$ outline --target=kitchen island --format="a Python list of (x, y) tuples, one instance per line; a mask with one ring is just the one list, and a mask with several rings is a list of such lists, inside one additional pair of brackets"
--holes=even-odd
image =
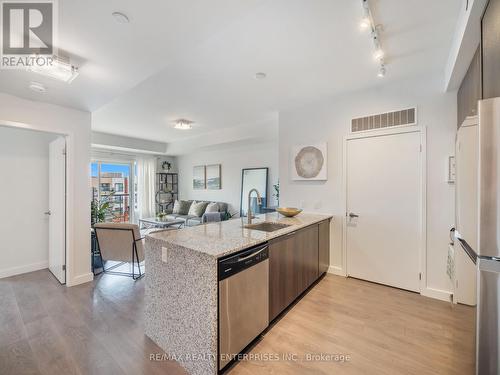
[(261, 244), (269, 243), (269, 282), (265, 284), (268, 288), (264, 292), (269, 293), (269, 303), (266, 307), (269, 311), (269, 322), (273, 319), (327, 270), (329, 261), (329, 221), (332, 216), (303, 213), (293, 218), (280, 217), (276, 212), (258, 216), (254, 223), (269, 222), (289, 225), (284, 228), (269, 232), (245, 228), (245, 218), (176, 230), (156, 232), (146, 237), (146, 284), (145, 333), (162, 348), (169, 357), (177, 361), (191, 374), (217, 374), (219, 366), (218, 357), (218, 264), (219, 260)]

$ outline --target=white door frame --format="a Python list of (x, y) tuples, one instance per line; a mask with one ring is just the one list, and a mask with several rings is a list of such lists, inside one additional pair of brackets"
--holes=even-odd
[(427, 159), (426, 154), (426, 127), (422, 126), (409, 126), (405, 127), (400, 127), (392, 129), (374, 130), (367, 132), (351, 133), (344, 137), (343, 142), (343, 164), (342, 183), (343, 201), (342, 205), (344, 209), (343, 221), (342, 262), (343, 273), (345, 277), (349, 275), (347, 267), (347, 173), (347, 143), (351, 140), (365, 138), (372, 138), (391, 135), (409, 133), (420, 133), (421, 149), (421, 155), (419, 164), (420, 174), (421, 204), (420, 233), (419, 256), (420, 261), (419, 268), (420, 275), (419, 288), (421, 294), (427, 288), (426, 265), (427, 232), (426, 227), (427, 208), (426, 201), (427, 201), (426, 194)]
[(65, 272), (66, 286), (71, 286), (68, 282), (68, 274), (72, 279), (73, 275), (73, 254), (69, 250), (74, 237), (72, 231), (68, 228), (71, 228), (71, 216), (67, 213), (72, 212), (73, 206), (72, 204), (73, 200), (73, 190), (68, 187), (73, 186), (73, 175), (72, 171), (68, 169), (68, 157), (73, 152), (72, 143), (74, 137), (69, 134), (63, 134), (54, 129), (54, 131), (42, 127), (35, 124), (30, 124), (0, 119), (0, 125), (8, 127), (32, 130), (48, 134), (52, 134), (60, 136), (65, 139), (66, 147), (66, 156), (65, 179), (66, 190), (65, 207), (65, 226), (64, 230), (65, 234)]

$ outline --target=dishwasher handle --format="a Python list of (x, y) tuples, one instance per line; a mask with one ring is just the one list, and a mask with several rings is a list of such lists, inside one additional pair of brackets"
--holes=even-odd
[(220, 281), (257, 264), (269, 258), (269, 250), (267, 242), (266, 244), (247, 249), (223, 259), (219, 260), (218, 265), (218, 280)]
[(247, 260), (257, 255), (262, 253), (268, 249), (267, 246), (263, 248), (262, 249), (245, 256), (238, 258), (237, 262), (239, 262)]

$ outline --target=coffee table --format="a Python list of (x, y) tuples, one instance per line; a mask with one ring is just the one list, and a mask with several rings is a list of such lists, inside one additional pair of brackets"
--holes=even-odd
[(178, 230), (179, 229), (185, 224), (185, 220), (181, 219), (176, 219), (170, 220), (166, 219), (162, 220), (158, 218), (154, 217), (150, 218), (139, 219), (139, 225), (140, 229), (161, 228), (167, 228), (173, 226), (178, 226)]

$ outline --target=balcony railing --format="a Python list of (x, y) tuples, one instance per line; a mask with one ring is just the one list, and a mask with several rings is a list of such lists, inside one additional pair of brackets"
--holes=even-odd
[(102, 191), (101, 192), (100, 200), (98, 197), (97, 189), (93, 188), (93, 197), (94, 201), (98, 199), (100, 205), (104, 204), (105, 202), (109, 202), (109, 208), (106, 212), (104, 216), (104, 221), (107, 222), (122, 223), (129, 222), (130, 218), (130, 195), (127, 193), (122, 193)]

